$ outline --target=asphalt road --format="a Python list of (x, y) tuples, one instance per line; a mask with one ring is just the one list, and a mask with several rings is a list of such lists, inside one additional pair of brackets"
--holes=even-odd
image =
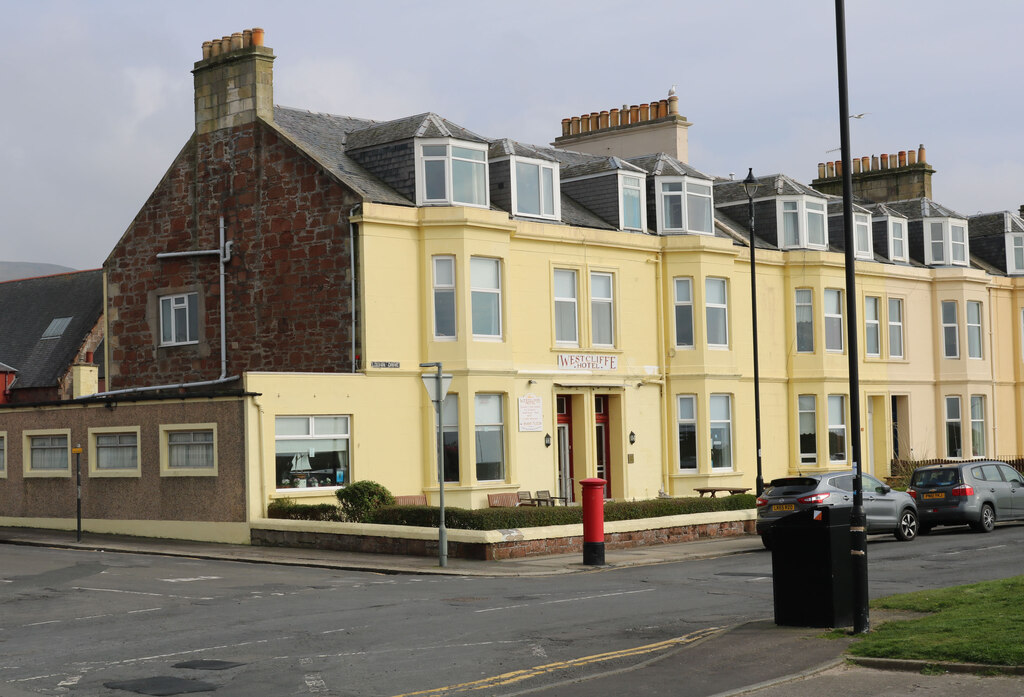
[[(5, 545), (0, 552), (0, 696), (57, 695), (123, 696), (163, 687), (163, 694), (182, 694), (187, 689), (215, 689), (218, 696), (360, 695), (378, 696), (445, 694), (510, 695), (528, 691), (568, 695), (559, 685), (591, 674), (615, 672), (697, 642), (711, 629), (772, 616), (771, 556), (761, 552), (704, 560), (539, 577), (512, 578), (394, 576), (294, 567)], [(880, 536), (869, 544), (870, 595), (874, 596), (1015, 575), (1024, 570), (1024, 525), (1008, 525), (987, 536), (958, 531), (938, 532), (908, 544)]]

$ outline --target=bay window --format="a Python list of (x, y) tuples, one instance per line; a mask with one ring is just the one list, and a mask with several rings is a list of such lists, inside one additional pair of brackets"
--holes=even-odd
[(731, 395), (723, 394), (711, 394), (709, 402), (710, 432), (711, 448), (711, 463), (712, 469), (731, 469), (733, 464), (732, 434)]
[(946, 441), (946, 451), (947, 457), (958, 458), (962, 456), (962, 436), (961, 413), (961, 401), (959, 396), (947, 396), (945, 399), (945, 419)]
[(981, 359), (983, 355), (982, 312), (982, 303), (977, 301), (968, 301), (966, 304), (966, 324), (968, 347), (968, 357), (972, 359)]
[(967, 237), (967, 226), (966, 221), (948, 218), (926, 218), (923, 223), (926, 232), (925, 263), (929, 265), (950, 265), (967, 266), (969, 262), (969, 241)]
[(500, 338), (502, 334), (501, 311), (501, 277), (500, 260), (491, 258), (472, 257), (470, 266), (472, 330), (474, 337), (485, 338)]
[(679, 456), (678, 465), (680, 470), (694, 470), (698, 469), (697, 452), (697, 444), (696, 397), (692, 395), (680, 395), (677, 399), (677, 426), (679, 449)]
[(842, 352), (844, 348), (843, 317), (843, 291), (838, 289), (825, 289), (824, 295), (825, 303), (824, 311), (826, 351), (833, 352)]
[(440, 204), (485, 207), (489, 205), (487, 190), (486, 144), (463, 142), (442, 139), (417, 141), (417, 204)]
[(685, 177), (658, 177), (656, 207), (658, 218), (658, 231), (662, 233), (685, 232), (708, 234), (713, 234), (713, 203), (711, 182), (696, 181)]
[(705, 284), (706, 334), (708, 346), (712, 348), (728, 348), (728, 296), (726, 279), (708, 277)]
[(476, 394), (474, 402), (476, 453), (476, 480), (481, 481), (497, 481), (505, 479), (504, 464), (504, 432), (502, 394)]
[(795, 298), (796, 340), (796, 349), (798, 353), (813, 353), (814, 349), (813, 293), (811, 289), (795, 289)]
[(950, 359), (954, 359), (959, 358), (959, 334), (957, 304), (956, 301), (941, 301), (941, 320), (943, 348), (943, 357)]
[(693, 291), (691, 278), (675, 278), (674, 282), (675, 304), (675, 346), (685, 348), (694, 348), (693, 310)]
[(798, 402), (799, 455), (801, 464), (816, 464), (817, 460), (816, 423), (816, 395), (798, 395)]
[(843, 463), (847, 461), (845, 406), (845, 395), (828, 395), (828, 402), (829, 461), (833, 464)]
[(451, 256), (434, 256), (433, 261), (434, 330), (434, 338), (442, 340), (454, 340), (456, 336), (456, 299), (455, 276), (455, 259)]

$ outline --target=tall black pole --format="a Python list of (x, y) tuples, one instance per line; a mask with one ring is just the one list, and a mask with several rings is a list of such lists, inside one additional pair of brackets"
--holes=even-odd
[(756, 458), (756, 493), (759, 497), (764, 489), (762, 465), (761, 429), (758, 344), (758, 330), (755, 247), (753, 191), (756, 187), (756, 180), (752, 173), (752, 168), (748, 168), (748, 172), (745, 189), (747, 190), (750, 238), (751, 304), (752, 329), (753, 367), (755, 419)]
[(847, 323), (850, 405), (850, 427), (851, 455), (854, 462), (855, 475), (853, 506), (851, 517), (851, 545), (853, 584), (854, 633), (866, 633), (870, 627), (868, 607), (868, 573), (866, 539), (866, 519), (863, 504), (860, 423), (859, 356), (857, 339), (856, 284), (855, 270), (851, 158), (846, 50), (845, 9), (844, 0), (836, 0), (836, 23), (843, 190), (843, 205)]

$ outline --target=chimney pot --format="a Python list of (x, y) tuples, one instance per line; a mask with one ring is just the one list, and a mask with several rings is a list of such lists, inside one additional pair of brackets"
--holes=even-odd
[(888, 154), (884, 153), (880, 155), (881, 170), (887, 170), (889, 167), (889, 158)]
[(659, 117), (665, 117), (669, 115), (669, 110), (668, 99), (663, 99), (659, 101)]
[(254, 46), (263, 46), (265, 33), (263, 28), (256, 27), (252, 29), (252, 42)]
[(915, 165), (917, 161), (916, 156), (917, 154), (915, 150), (912, 149), (907, 151), (908, 165)]
[(591, 129), (590, 116), (589, 114), (585, 114), (580, 116), (581, 129), (581, 133), (588, 133)]
[(898, 152), (898, 166), (902, 168), (907, 166), (907, 153), (904, 149)]
[(842, 160), (837, 160), (835, 163), (835, 168), (836, 176), (838, 177), (842, 176), (842, 164), (843, 166)]
[(223, 36), (220, 41), (221, 41), (221, 54), (228, 54), (231, 50), (231, 36)]
[(853, 158), (851, 162), (852, 168), (852, 173), (857, 174), (861, 172), (861, 160), (858, 158)]
[(639, 105), (639, 120), (642, 122), (649, 120), (649, 115), (650, 107), (649, 103), (643, 103)]
[(640, 117), (639, 119), (640, 109), (639, 105), (632, 105), (629, 107), (630, 119), (630, 123), (632, 124), (639, 123)]
[(830, 162), (826, 163), (826, 170), (828, 178), (833, 178), (835, 175), (835, 168), (834, 163), (830, 161)]
[(236, 32), (231, 35), (230, 40), (231, 49), (232, 51), (241, 49), (243, 46), (243, 37), (241, 32)]
[(612, 108), (609, 112), (609, 122), (610, 126), (614, 127), (620, 125), (620, 112), (618, 108)]
[(243, 43), (243, 48), (248, 48), (252, 46), (252, 29), (246, 29), (242, 31)]
[(880, 169), (879, 164), (879, 157), (875, 155), (871, 155), (871, 170), (876, 171)]
[(861, 159), (861, 172), (868, 172), (870, 169), (870, 156), (863, 156)]
[(203, 60), (208, 60), (212, 55), (212, 41), (204, 41), (202, 45), (202, 50)]
[(654, 120), (660, 117), (660, 102), (657, 100), (653, 100), (655, 101), (650, 102), (650, 119)]
[(211, 57), (215, 57), (220, 55), (221, 51), (221, 42), (218, 38), (210, 42), (211, 46)]
[(571, 118), (563, 118), (561, 122), (562, 126), (562, 135), (565, 136), (570, 135), (571, 131)]
[(602, 110), (599, 115), (599, 128), (603, 129), (608, 127), (609, 121), (608, 111)]
[(923, 164), (926, 163), (926, 151), (924, 145), (920, 143), (918, 150), (918, 162)]
[(825, 179), (825, 163), (819, 161), (818, 166), (818, 179)]
[(673, 95), (668, 98), (669, 106), (669, 115), (678, 115), (678, 96)]

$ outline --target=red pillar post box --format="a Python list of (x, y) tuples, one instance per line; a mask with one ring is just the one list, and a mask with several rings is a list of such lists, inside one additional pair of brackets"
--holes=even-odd
[(583, 565), (605, 565), (604, 516), (603, 505), (606, 480), (598, 478), (589, 478), (580, 481), (582, 488), (583, 522)]

